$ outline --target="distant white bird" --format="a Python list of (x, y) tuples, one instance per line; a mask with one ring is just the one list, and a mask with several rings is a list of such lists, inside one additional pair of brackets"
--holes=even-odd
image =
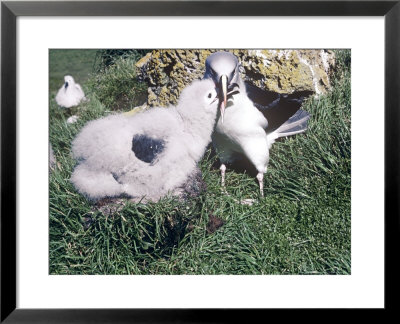
[(182, 91), (177, 106), (172, 106), (168, 108), (153, 108), (144, 112), (129, 116), (123, 114), (113, 115), (97, 120), (89, 122), (78, 135), (72, 144), (72, 151), (79, 163), (76, 167), (71, 177), (72, 182), (79, 192), (91, 199), (99, 199), (105, 197), (115, 197), (123, 195), (146, 200), (155, 201), (178, 188), (195, 172), (197, 163), (203, 155), (207, 145), (211, 142), (211, 134), (215, 125), (218, 106), (217, 94), (213, 82), (209, 80), (203, 80), (194, 82)]
[(274, 141), (279, 137), (297, 134), (306, 131), (309, 116), (307, 112), (299, 110), (304, 99), (313, 93), (309, 91), (302, 91), (287, 95), (266, 91), (245, 83), (239, 75), (239, 63), (237, 58), (229, 52), (217, 52), (210, 55), (206, 61), (206, 70), (204, 78), (213, 80), (220, 99), (220, 114), (212, 140), (221, 162), (221, 181), (223, 188), (225, 184), (225, 176), (226, 164), (230, 163), (239, 157), (245, 157), (252, 163), (258, 172), (257, 177), (259, 184), (261, 197), (263, 195), (263, 177), (269, 161), (269, 150)]
[(79, 105), (80, 102), (85, 99), (84, 93), (80, 85), (75, 82), (72, 76), (66, 75), (64, 78), (64, 84), (59, 90), (57, 94), (55, 99), (58, 105), (62, 107), (69, 108)]

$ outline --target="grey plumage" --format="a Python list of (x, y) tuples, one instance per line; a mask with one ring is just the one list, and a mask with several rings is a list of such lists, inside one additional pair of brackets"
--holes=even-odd
[(220, 114), (212, 140), (221, 162), (222, 185), (224, 186), (225, 172), (226, 168), (225, 164), (233, 162), (238, 155), (245, 156), (254, 166), (258, 172), (257, 177), (259, 182), (261, 195), (263, 195), (263, 175), (267, 170), (269, 158), (269, 149), (277, 138), (301, 133), (306, 130), (309, 117), (308, 113), (299, 109), (304, 99), (313, 93), (309, 91), (303, 91), (290, 94), (280, 94), (269, 91), (265, 91), (244, 82), (240, 76), (238, 59), (232, 54), (228, 52), (216, 52), (208, 57), (206, 61), (206, 70), (204, 78), (213, 80), (220, 99)]
[[(95, 199), (125, 195), (136, 198), (155, 201), (180, 187), (195, 170), (197, 164), (211, 140), (211, 134), (214, 129), (218, 105), (217, 95), (213, 83), (209, 80), (203, 80), (194, 82), (182, 91), (178, 104), (167, 108), (153, 108), (147, 111), (131, 116), (121, 115), (113, 115), (97, 120), (89, 122), (78, 135), (72, 144), (72, 151), (79, 163), (71, 176), (71, 180), (77, 190), (91, 199)], [(163, 143), (161, 147), (154, 147), (158, 143)]]

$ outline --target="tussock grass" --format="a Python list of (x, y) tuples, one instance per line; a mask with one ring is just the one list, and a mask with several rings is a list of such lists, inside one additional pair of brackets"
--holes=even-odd
[(104, 64), (109, 64), (109, 65), (99, 69), (99, 72), (94, 74), (87, 82), (87, 86), (91, 92), (95, 93), (99, 101), (111, 110), (129, 110), (146, 102), (147, 98), (147, 85), (137, 81), (137, 77), (136, 73), (135, 64), (138, 58), (137, 53), (129, 55), (122, 55), (122, 54), (109, 63), (108, 59)]
[[(332, 85), (332, 91), (320, 97), (308, 100), (303, 108), (312, 114), (307, 133), (278, 141), (272, 146), (268, 171), (265, 177), (265, 197), (252, 206), (238, 204), (235, 199), (258, 198), (258, 184), (250, 174), (231, 170), (227, 172), (226, 183), (230, 196), (221, 194), (219, 170), (213, 166), (215, 159), (209, 149), (200, 164), (207, 190), (196, 200), (183, 203), (169, 197), (148, 205), (129, 203), (120, 206), (108, 205), (102, 208), (93, 205), (75, 191), (68, 180), (76, 162), (71, 158), (71, 141), (87, 121), (109, 114), (111, 110), (100, 98), (105, 93), (102, 88), (86, 87), (90, 100), (75, 110), (81, 115), (77, 123), (70, 125), (65, 122), (71, 112), (59, 109), (54, 102), (54, 92), (50, 92), (50, 138), (57, 160), (57, 169), (51, 173), (49, 186), (50, 204), (50, 261), (50, 274), (351, 274), (350, 238), (351, 220), (350, 210), (351, 150), (350, 124), (351, 120), (350, 93), (350, 51), (336, 51), (338, 61)], [(122, 76), (127, 72), (110, 67), (88, 82), (100, 82), (105, 87), (113, 88), (113, 76)], [(214, 232), (210, 232), (209, 222), (214, 216), (223, 221), (223, 225)], [(117, 100), (112, 91), (107, 94), (107, 100)], [(122, 67), (129, 58), (119, 58)], [(50, 76), (57, 71), (50, 70)]]

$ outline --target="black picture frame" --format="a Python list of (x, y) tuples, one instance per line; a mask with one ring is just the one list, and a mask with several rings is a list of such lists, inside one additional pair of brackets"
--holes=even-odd
[(399, 281), (394, 262), (398, 258), (399, 230), (400, 226), (399, 215), (399, 154), (400, 50), (400, 1), (224, 1), (183, 1), (77, 1), (2, 1), (1, 6), (1, 314), (0, 323), (117, 323), (170, 322), (181, 323), (204, 322), (233, 322), (239, 319), (238, 315), (252, 316), (247, 319), (262, 317), (265, 310), (229, 310), (217, 309), (211, 310), (162, 309), (16, 309), (16, 215), (17, 209), (16, 200), (17, 180), (16, 167), (16, 39), (17, 35), (16, 20), (18, 16), (384, 16), (385, 24), (385, 199), (385, 312), (396, 309), (397, 305), (395, 296)]

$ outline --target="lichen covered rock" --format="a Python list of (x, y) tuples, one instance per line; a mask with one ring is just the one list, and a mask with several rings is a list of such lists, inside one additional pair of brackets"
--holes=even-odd
[[(243, 79), (261, 88), (282, 93), (291, 93), (298, 90), (310, 90), (318, 94), (326, 92), (330, 87), (329, 77), (335, 61), (334, 53), (329, 50), (228, 50), (238, 57), (241, 67), (240, 72)], [(148, 106), (165, 106), (176, 103), (182, 89), (194, 80), (203, 78), (205, 70), (205, 60), (212, 53), (219, 50), (154, 50), (137, 62), (136, 66), (138, 70), (139, 78), (148, 83)]]

